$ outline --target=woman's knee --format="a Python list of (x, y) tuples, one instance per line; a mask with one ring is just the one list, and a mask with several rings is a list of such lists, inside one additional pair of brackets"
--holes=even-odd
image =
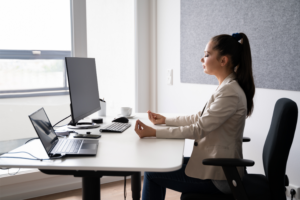
[(153, 178), (154, 172), (144, 172), (144, 179), (151, 180)]
[(170, 172), (145, 172), (144, 175), (144, 180), (152, 181), (156, 181), (154, 180), (159, 179), (164, 178), (164, 179), (168, 178)]

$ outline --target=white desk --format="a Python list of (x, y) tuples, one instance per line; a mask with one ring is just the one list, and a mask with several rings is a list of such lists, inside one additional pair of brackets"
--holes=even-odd
[[(135, 114), (135, 119), (130, 119), (131, 127), (122, 133), (100, 133), (99, 129), (75, 130), (79, 133), (84, 133), (88, 131), (92, 134), (101, 134), (102, 136), (99, 140), (98, 152), (96, 156), (86, 157), (68, 157), (56, 160), (35, 161), (31, 160), (0, 158), (0, 167), (23, 168), (38, 168), (43, 172), (49, 174), (58, 174), (73, 175), (79, 177), (83, 177), (83, 189), (87, 193), (91, 192), (91, 188), (88, 189), (87, 181), (91, 184), (98, 185), (100, 190), (100, 177), (104, 175), (118, 175), (118, 172), (122, 172), (120, 175), (133, 172), (137, 177), (141, 171), (161, 172), (174, 171), (181, 168), (183, 159), (184, 145), (185, 139), (166, 139), (146, 138), (140, 139), (134, 130), (135, 122), (138, 118), (146, 124), (155, 127), (149, 120), (146, 113)], [(40, 141), (34, 140), (30, 142), (12, 151), (12, 152), (25, 151), (30, 153), (39, 158), (46, 158), (48, 157)], [(134, 199), (139, 199), (140, 195), (140, 177), (132, 178), (133, 183), (139, 191), (139, 195), (137, 190), (133, 190)], [(104, 122), (102, 127), (112, 122), (113, 117), (103, 117)], [(24, 157), (31, 158), (26, 154), (7, 154), (7, 156)], [(92, 193), (97, 193), (98, 191), (94, 188)], [(100, 199), (100, 191), (99, 192), (99, 198), (97, 197), (94, 199)], [(84, 177), (89, 177), (85, 182)], [(71, 134), (69, 138), (74, 137)], [(95, 176), (93, 180), (90, 179)], [(84, 199), (88, 197), (83, 197)]]

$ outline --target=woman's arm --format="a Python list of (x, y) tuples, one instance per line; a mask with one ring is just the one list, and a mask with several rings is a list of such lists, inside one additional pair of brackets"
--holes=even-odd
[(170, 117), (166, 117), (159, 114), (154, 113), (149, 110), (148, 111), (148, 117), (151, 122), (156, 125), (157, 124), (164, 124), (172, 126), (183, 126), (190, 125), (194, 123), (198, 120), (201, 115), (201, 112), (198, 112), (197, 114), (185, 116)]
[(196, 123), (199, 119), (201, 115), (201, 112), (198, 112), (197, 114), (185, 116), (170, 117), (166, 117), (165, 121), (166, 125), (173, 126), (185, 126), (190, 125)]
[[(225, 92), (220, 91), (216, 96), (214, 102), (212, 102), (207, 110), (202, 116), (198, 118), (196, 122), (192, 124), (178, 127), (174, 127), (160, 128), (156, 130), (156, 138), (186, 138), (190, 139), (201, 138), (205, 137), (205, 134), (211, 132), (219, 127), (236, 112), (239, 101), (239, 95), (233, 89)], [(225, 87), (221, 88), (225, 90)]]

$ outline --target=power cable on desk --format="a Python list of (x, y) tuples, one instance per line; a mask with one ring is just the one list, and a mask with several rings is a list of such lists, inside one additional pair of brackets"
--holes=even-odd
[[(55, 126), (56, 127), (63, 127), (69, 124), (64, 124), (66, 125), (59, 126)], [(53, 127), (54, 127), (54, 126), (53, 126)]]
[(71, 116), (70, 114), (69, 116), (68, 116), (65, 118), (61, 120), (52, 126), (54, 127), (58, 124)]
[[(46, 160), (50, 160), (57, 159), (61, 158), (65, 156), (65, 154), (62, 154), (61, 156), (54, 158), (48, 159), (50, 158), (42, 159), (38, 158), (34, 156), (28, 152), (20, 151), (22, 152), (7, 152), (3, 154), (11, 154), (22, 153), (26, 153), (32, 156), (33, 157), (35, 158), (16, 157), (2, 156), (0, 156), (0, 160), (2, 158), (9, 158), (20, 159), (35, 160), (39, 160), (41, 161)], [(0, 168), (3, 170), (8, 170), (8, 175), (15, 175), (20, 171), (20, 167), (18, 170), (18, 171), (13, 174), (10, 174), (9, 171), (10, 168), (4, 168), (6, 169)]]
[(39, 139), (37, 136), (36, 138), (32, 138), (26, 141), (25, 144), (26, 144), (31, 141), (35, 139)]
[(18, 157), (1, 156), (0, 155), (0, 159), (3, 158), (9, 158), (20, 159), (35, 160), (41, 160), (39, 161), (48, 160), (59, 159), (65, 156), (65, 154), (62, 154), (61, 156), (53, 158), (38, 158), (29, 153), (29, 152), (22, 151), (20, 152), (7, 152), (3, 154), (11, 154), (24, 153), (28, 154), (33, 157), (35, 158)]

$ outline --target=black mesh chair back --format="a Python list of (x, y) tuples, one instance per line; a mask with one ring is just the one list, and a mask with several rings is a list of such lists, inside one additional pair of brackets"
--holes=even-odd
[(297, 104), (293, 101), (286, 98), (282, 98), (277, 101), (275, 106), (273, 115), (270, 127), (269, 132), (266, 139), (263, 150), (263, 163), (266, 176), (268, 180), (271, 194), (271, 199), (286, 199), (285, 194), (285, 188), (284, 184), (287, 160), (294, 136), (295, 131), (297, 122), (298, 112)]

